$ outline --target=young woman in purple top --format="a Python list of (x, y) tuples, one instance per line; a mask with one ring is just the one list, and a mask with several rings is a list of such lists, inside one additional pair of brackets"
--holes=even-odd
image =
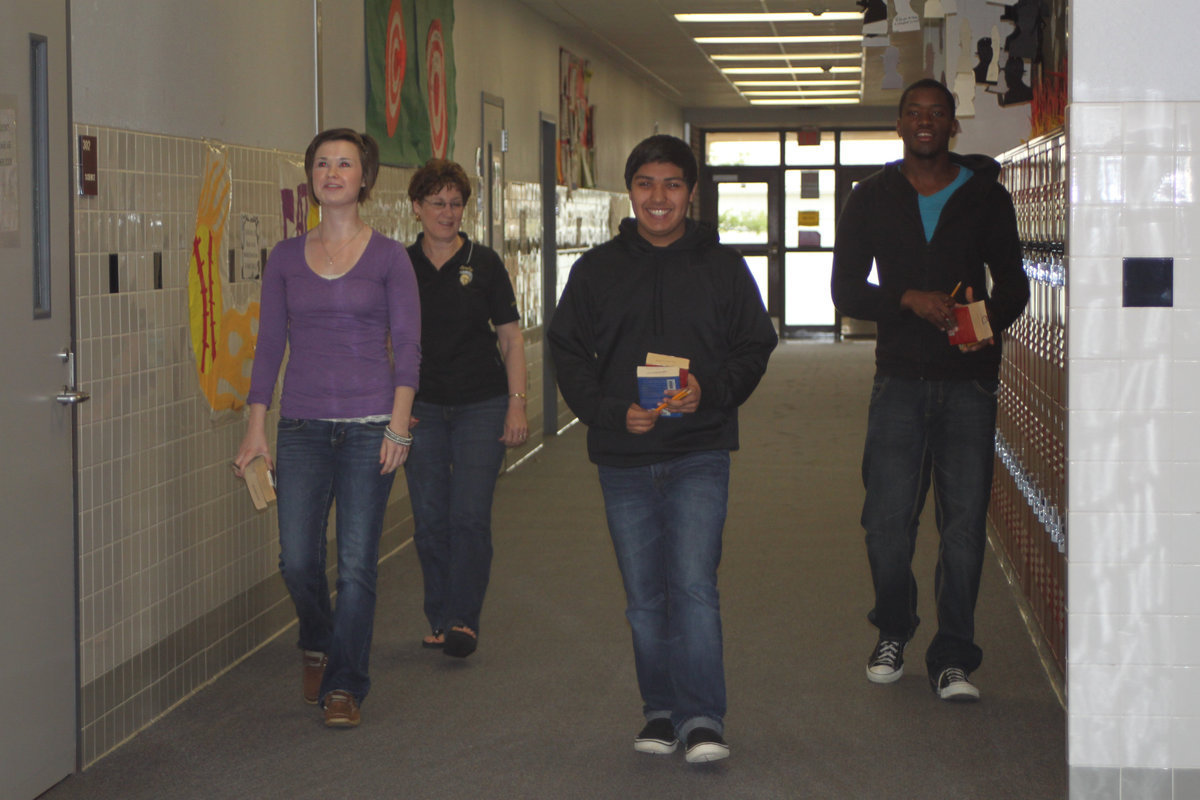
[[(263, 276), (259, 328), (249, 396), (249, 424), (235, 461), (237, 475), (258, 455), (272, 463), (264, 424), (286, 348), (288, 360), (281, 393), (275, 465), (282, 574), (299, 618), (299, 647), (303, 652), (302, 693), (307, 703), (322, 703), (327, 727), (358, 726), (361, 704), (370, 687), (368, 665), (376, 598), (378, 549), (386, 505), (397, 468), (407, 460), (412, 439), (408, 428), (420, 370), (420, 301), (411, 263), (402, 245), (372, 230), (359, 216), (359, 204), (368, 199), (379, 170), (378, 146), (371, 137), (346, 128), (320, 132), (307, 147), (305, 162), (310, 198), (321, 207), (321, 223), (305, 235), (279, 242), (272, 251)], [(333, 609), (326, 577), (326, 527), (330, 508), (336, 501), (337, 603)]]
[(527, 440), (524, 347), (514, 293), (503, 260), (492, 250), (470, 240), (459, 230), (472, 187), (460, 164), (433, 158), (413, 175), (407, 192), (423, 231), (408, 250), (419, 284), (422, 312), (422, 353), (420, 388), (414, 407), (418, 440), (404, 469), (414, 514), (414, 540), (423, 571), (425, 593), (424, 610), (431, 628), (423, 646), (442, 649), (447, 656), (466, 657), (476, 649), (482, 605), (489, 580), (492, 555), (491, 516), (493, 493), (506, 448), (518, 446)]

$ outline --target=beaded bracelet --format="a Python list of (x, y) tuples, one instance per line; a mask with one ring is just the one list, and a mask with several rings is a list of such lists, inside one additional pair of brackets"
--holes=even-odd
[(411, 435), (406, 436), (402, 436), (393, 431), (389, 426), (385, 426), (384, 433), (385, 438), (401, 446), (411, 446), (414, 440)]

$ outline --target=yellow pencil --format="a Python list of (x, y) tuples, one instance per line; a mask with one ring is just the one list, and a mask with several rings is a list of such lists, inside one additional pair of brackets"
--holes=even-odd
[[(678, 400), (683, 398), (690, 394), (690, 389), (686, 388), (671, 397), (670, 400)], [(658, 413), (665, 409), (669, 401), (664, 399), (654, 410), (654, 413)]]
[(959, 288), (961, 288), (961, 281), (959, 281), (954, 288), (950, 294), (950, 298), (953, 299)]

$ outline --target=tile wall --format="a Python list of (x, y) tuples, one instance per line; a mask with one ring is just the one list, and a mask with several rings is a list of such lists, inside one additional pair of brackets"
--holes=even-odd
[[(275, 512), (256, 513), (228, 466), (245, 430), (240, 414), (213, 415), (199, 392), (190, 343), (186, 274), (207, 142), (77, 124), (75, 134), (97, 137), (100, 194), (76, 199), (76, 306), (80, 383), (93, 397), (79, 408), (79, 552), (82, 763), (89, 765), (292, 622), (294, 612), (278, 575)], [(512, 275), (525, 328), (529, 374), (530, 443), (509, 455), (512, 464), (540, 445), (542, 336), (540, 188), (534, 184), (505, 186), (506, 241), (500, 249)], [(261, 246), (268, 250), (284, 233), (279, 190), (280, 162), (302, 162), (302, 154), (228, 146), (233, 189), (229, 229), (244, 214), (258, 217)], [(413, 241), (418, 229), (405, 195), (411, 170), (384, 167), (364, 216), (370, 225), (402, 241)], [(382, 552), (388, 553), (411, 535), (405, 482), (398, 481), (390, 504)], [(239, 267), (224, 287), (227, 305), (257, 299), (258, 280), (241, 280)], [(483, 229), (475, 203), (464, 227), (473, 234)]]
[[(1068, 496), (1068, 711), (1072, 798), (1200, 798), (1200, 491), (1200, 207), (1195, 176), (1200, 175), (1200, 102), (1074, 102), (1068, 113), (1070, 212), (1068, 292), (1069, 333)], [(1125, 260), (1132, 258), (1173, 258), (1173, 283), (1169, 306), (1134, 306), (1126, 301)]]

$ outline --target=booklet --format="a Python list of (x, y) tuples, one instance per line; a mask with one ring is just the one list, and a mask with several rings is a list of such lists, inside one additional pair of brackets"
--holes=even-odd
[(949, 340), (950, 344), (960, 345), (971, 344), (993, 337), (993, 332), (990, 326), (985, 301), (980, 300), (966, 305), (959, 305), (954, 308), (956, 322), (955, 327), (948, 331)]
[(264, 510), (272, 503), (276, 501), (274, 475), (267, 465), (266, 459), (261, 455), (254, 458), (243, 470), (243, 475), (254, 506), (258, 510)]
[[(687, 378), (690, 361), (685, 358), (652, 353), (647, 353), (646, 364), (637, 368), (637, 375), (639, 398), (639, 405), (648, 410), (652, 410), (660, 406), (666, 398), (665, 392), (673, 394), (687, 387)], [(659, 413), (664, 417), (678, 417), (683, 416), (678, 412), (669, 412), (664, 409)]]

